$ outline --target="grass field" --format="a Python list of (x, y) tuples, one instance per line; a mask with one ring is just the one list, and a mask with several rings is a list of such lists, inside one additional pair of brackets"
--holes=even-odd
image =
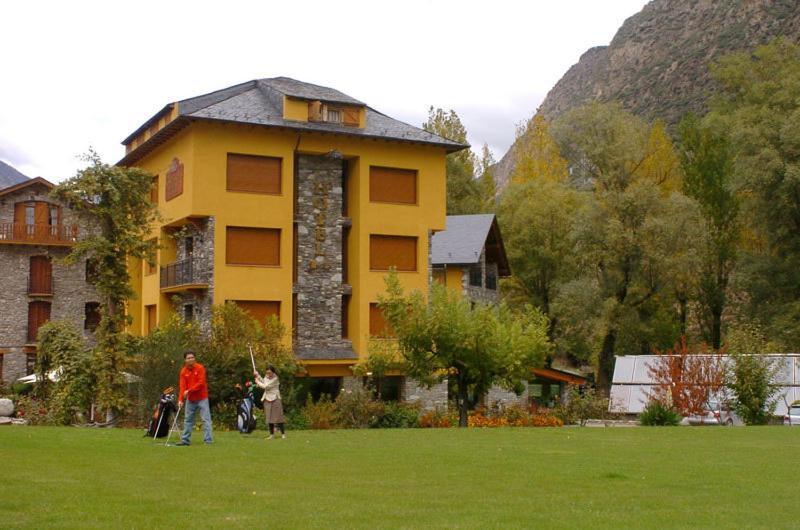
[(515, 528), (642, 527), (797, 528), (800, 524), (798, 505), (800, 429), (776, 427), (746, 428), (622, 428), (379, 430), (290, 432), (286, 440), (265, 441), (263, 434), (216, 433), (216, 443), (205, 447), (198, 432), (191, 448), (155, 446), (138, 431), (32, 427), (0, 427), (1, 476), (0, 481), (0, 528), (94, 527), (113, 528), (193, 527), (314, 528)]

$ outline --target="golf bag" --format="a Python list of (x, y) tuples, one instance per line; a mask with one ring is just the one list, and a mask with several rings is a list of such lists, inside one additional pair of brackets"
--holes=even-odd
[(149, 423), (146, 435), (152, 438), (163, 438), (167, 436), (170, 428), (170, 417), (177, 409), (175, 402), (174, 387), (169, 387), (164, 389), (155, 407)]
[(241, 433), (250, 433), (256, 428), (255, 405), (255, 401), (252, 383), (248, 381), (245, 385), (245, 389), (242, 389), (240, 385), (235, 385), (242, 392), (242, 398), (237, 408), (236, 427)]

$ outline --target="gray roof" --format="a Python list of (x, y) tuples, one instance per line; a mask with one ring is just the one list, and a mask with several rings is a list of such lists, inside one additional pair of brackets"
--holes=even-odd
[[(340, 124), (283, 120), (283, 96), (353, 105), (366, 105), (362, 102), (334, 89), (282, 77), (250, 81), (224, 89), (178, 102), (179, 117), (169, 125), (179, 127), (180, 118), (191, 119), (217, 120), (311, 131), (317, 131), (361, 137), (386, 139), (430, 144), (443, 147), (449, 152), (460, 150), (469, 146), (442, 137), (389, 117), (371, 108), (366, 106), (366, 124), (363, 129)], [(147, 128), (167, 110), (173, 107), (170, 103), (122, 142), (127, 143)], [(139, 157), (137, 148), (122, 159), (123, 164), (135, 161)], [(166, 139), (168, 126), (142, 145), (146, 147), (152, 140), (157, 140), (163, 131)]]
[(0, 189), (28, 180), (29, 178), (10, 165), (0, 161)]
[(462, 215), (446, 216), (446, 229), (433, 235), (431, 246), (431, 260), (434, 265), (451, 264), (471, 264), (478, 263), (495, 217), (494, 214), (479, 214), (475, 215)]

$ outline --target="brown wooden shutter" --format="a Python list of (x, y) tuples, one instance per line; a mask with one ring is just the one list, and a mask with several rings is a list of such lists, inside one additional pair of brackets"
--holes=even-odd
[(226, 227), (226, 264), (247, 265), (276, 266), (280, 265), (280, 229), (239, 227)]
[(383, 202), (409, 204), (416, 204), (417, 200), (417, 171), (413, 170), (370, 166), (370, 202)]
[(399, 271), (417, 271), (417, 237), (376, 235), (370, 235), (370, 270), (388, 270), (393, 266)]
[(269, 317), (274, 316), (280, 320), (280, 301), (248, 301), (236, 300), (235, 303), (253, 318), (263, 325)]
[(359, 124), (359, 107), (346, 107), (342, 109), (343, 113), (343, 122), (345, 125), (358, 126)]
[(281, 194), (282, 159), (277, 157), (271, 157), (228, 153), (227, 158), (227, 191), (234, 191), (270, 194)]
[(19, 202), (14, 205), (14, 223), (21, 225), (25, 224), (26, 220), (26, 207), (27, 203), (23, 202)]
[(166, 174), (165, 193), (165, 200), (168, 201), (182, 194), (183, 189), (184, 166), (176, 157), (172, 162), (170, 167)]
[(395, 335), (393, 331), (386, 321), (383, 313), (379, 308), (378, 303), (370, 303), (369, 310), (369, 324), (370, 336), (375, 337), (391, 337)]
[(41, 301), (34, 301), (29, 303), (28, 316), (28, 333), (27, 338), (29, 343), (32, 343), (36, 341), (39, 328), (50, 319), (51, 304), (49, 302)]
[(29, 294), (52, 294), (52, 267), (51, 260), (46, 256), (31, 256), (30, 261)]

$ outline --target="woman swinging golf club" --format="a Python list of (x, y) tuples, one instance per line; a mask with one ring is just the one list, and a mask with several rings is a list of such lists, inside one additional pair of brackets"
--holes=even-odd
[(281, 433), (281, 438), (285, 438), (285, 429), (284, 425), (285, 421), (280, 392), (279, 387), (279, 379), (272, 365), (268, 365), (265, 377), (261, 377), (257, 370), (254, 370), (255, 383), (264, 390), (262, 401), (265, 414), (265, 420), (268, 425), (270, 434), (267, 439), (274, 439), (275, 426), (277, 425)]

